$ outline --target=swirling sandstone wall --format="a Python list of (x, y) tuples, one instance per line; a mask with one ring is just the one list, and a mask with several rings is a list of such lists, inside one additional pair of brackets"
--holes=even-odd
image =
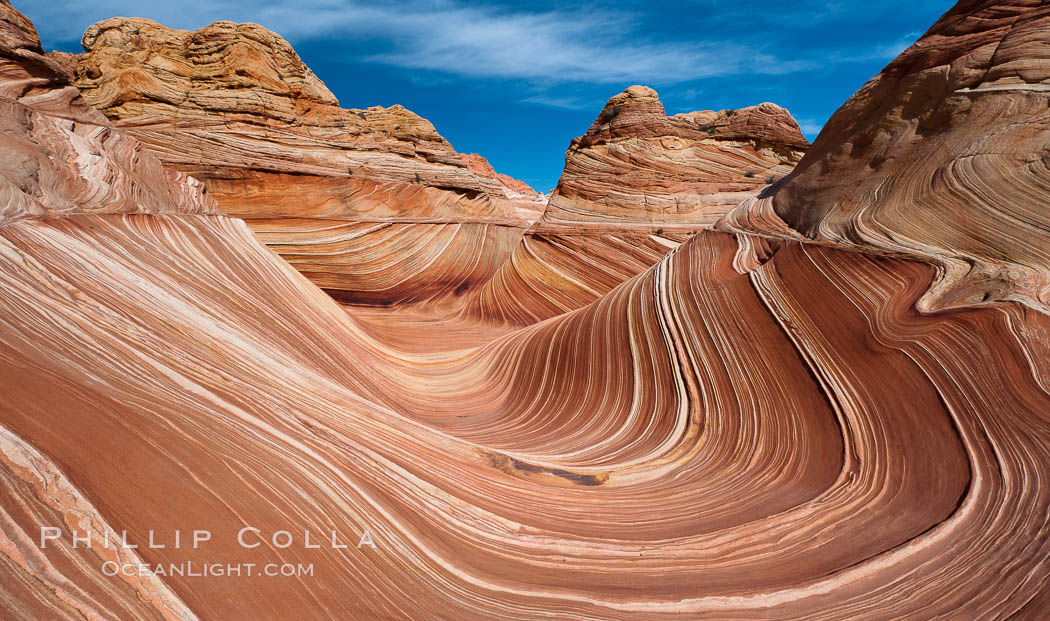
[[(87, 100), (127, 134), (138, 138), (168, 166), (202, 181), (225, 214), (246, 219), (266, 243), (318, 284), (339, 298), (356, 303), (387, 304), (426, 299), (438, 291), (456, 291), (489, 278), (542, 206), (543, 198), (522, 183), (500, 177), (480, 157), (464, 158), (427, 121), (400, 106), (345, 110), (284, 39), (259, 25), (218, 22), (192, 32), (173, 30), (146, 19), (113, 18), (90, 27), (82, 39), (86, 51), (74, 61), (75, 82)], [(394, 258), (414, 266), (426, 254), (426, 266), (416, 270), (366, 280), (361, 277)], [(453, 237), (455, 252), (434, 254), (432, 250)], [(379, 255), (368, 248), (384, 248)]]
[(531, 226), (512, 256), (466, 307), (466, 314), (522, 325), (555, 316), (591, 303), (628, 278), (647, 269), (692, 234), (708, 228), (730, 209), (793, 170), (808, 145), (796, 122), (786, 110), (770, 102), (738, 110), (704, 111), (667, 116), (653, 88), (635, 85), (610, 99), (586, 134), (573, 140), (567, 153), (565, 169), (542, 217)]
[(1050, 184), (1050, 6), (1038, 0), (996, 2), (966, 0), (952, 8), (922, 38), (865, 85), (830, 120), (795, 172), (727, 217), (726, 230), (759, 230), (768, 234), (913, 257), (936, 264), (939, 282), (922, 301), (920, 307), (930, 310), (1008, 299), (1046, 309), (1050, 301), (1050, 244), (1045, 243), (1050, 226), (1050, 213), (1045, 204)]
[[(799, 235), (762, 199), (747, 202), (722, 224), (735, 232), (703, 231), (590, 304), (520, 329), (490, 329), (406, 313), (389, 325), (341, 306), (257, 239), (244, 221), (221, 214), (184, 179), (166, 175), (140, 143), (91, 114), (39, 46), (30, 24), (4, 0), (0, 2), (0, 101), (33, 123), (9, 123), (1, 173), (10, 209), (0, 224), (0, 614), (15, 619), (785, 619), (1041, 619), (1050, 614), (1050, 320), (1036, 299), (961, 301), (950, 311), (923, 312), (919, 304), (944, 277), (935, 258)], [(107, 576), (99, 567), (116, 556), (148, 563), (313, 563), (314, 576), (293, 578)], [(963, 2), (944, 19), (972, 25), (961, 37), (993, 38), (971, 19), (1000, 34), (1028, 32), (1020, 48), (1042, 51), (1042, 8), (1015, 2)], [(154, 532), (206, 529), (215, 534), (205, 547), (110, 549), (72, 545), (68, 536), (41, 549), (36, 540), (44, 524), (82, 533), (121, 533), (140, 545)], [(247, 524), (263, 531), (339, 531), (347, 547), (238, 547), (235, 533)], [(1048, 195), (1023, 184), (1004, 184), (993, 195), (1036, 214)], [(1019, 234), (1017, 246), (1045, 248), (1047, 232), (1036, 225)], [(1005, 110), (1025, 111), (1006, 90), (989, 92)], [(365, 529), (375, 537), (376, 549), (352, 545)], [(998, 27), (1001, 15), (1014, 15), (1013, 28)], [(932, 226), (930, 248), (942, 243)]]

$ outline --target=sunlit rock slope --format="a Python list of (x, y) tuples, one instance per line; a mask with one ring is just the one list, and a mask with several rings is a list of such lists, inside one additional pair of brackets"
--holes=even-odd
[[(337, 302), (259, 241), (245, 222), (219, 212), (191, 180), (165, 172), (140, 142), (95, 115), (67, 85), (61, 63), (44, 56), (28, 20), (0, 0), (0, 102), (6, 109), (0, 172), (5, 203), (0, 231), (0, 617), (6, 619), (932, 619), (1043, 619), (1050, 611), (1050, 319), (1025, 281), (1009, 281), (1016, 296), (958, 297), (949, 311), (921, 306), (944, 282), (943, 256), (864, 243), (803, 236), (764, 199), (748, 202), (722, 224), (732, 232), (704, 230), (585, 306), (518, 329), (492, 329), (403, 312), (399, 324), (383, 324)], [(961, 3), (927, 37), (947, 50), (978, 38), (1029, 51), (1012, 65), (1040, 67), (1042, 5), (1003, 1)], [(311, 575), (109, 575), (106, 564), (312, 565)], [(1002, 252), (998, 264), (1043, 269), (1015, 248), (1046, 248), (1047, 230), (1030, 225), (1010, 244), (996, 246), (1000, 213), (987, 209), (971, 233)], [(1033, 187), (1045, 144), (1010, 146), (1033, 178), (993, 189), (1018, 211), (1039, 213), (1048, 193)], [(982, 93), (982, 105), (1031, 123), (1013, 88)], [(930, 249), (948, 246), (933, 225), (921, 235)], [(952, 148), (950, 122), (925, 137)], [(926, 202), (901, 198), (893, 209), (922, 211)], [(40, 546), (41, 527), (58, 528), (63, 535)], [(212, 534), (196, 548), (186, 540), (195, 529)], [(260, 539), (241, 546), (236, 535), (246, 527)], [(106, 534), (137, 548), (105, 547)], [(911, 92), (886, 94), (888, 108)]]

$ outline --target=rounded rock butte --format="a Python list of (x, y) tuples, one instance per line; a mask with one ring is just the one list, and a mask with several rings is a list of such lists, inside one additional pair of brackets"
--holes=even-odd
[[(166, 166), (200, 179), (225, 214), (244, 219), (264, 242), (330, 294), (343, 301), (385, 305), (421, 301), (447, 289), (454, 291), (491, 277), (527, 225), (542, 210), (543, 197), (525, 185), (457, 153), (426, 120), (400, 106), (344, 109), (283, 38), (259, 25), (217, 22), (193, 32), (173, 30), (147, 19), (113, 18), (91, 26), (82, 38), (86, 52), (75, 59), (74, 82), (86, 100), (126, 133), (153, 150)], [(433, 255), (431, 248), (449, 247), (450, 252)], [(392, 274), (392, 263), (409, 269)]]
[[(99, 115), (68, 82), (73, 61), (44, 54), (28, 19), (0, 0), (1, 141), (0, 290), (0, 614), (3, 618), (228, 619), (802, 619), (1045, 618), (1050, 610), (1050, 323), (1045, 302), (1048, 179), (1046, 57), (1050, 8), (1037, 1), (963, 1), (842, 108), (791, 173), (804, 144), (777, 142), (781, 129), (743, 137), (735, 127), (765, 127), (783, 114), (767, 104), (745, 111), (664, 116), (654, 93), (632, 86), (568, 152), (565, 174), (543, 217), (507, 245), (520, 245), (471, 296), (499, 285), (499, 308), (526, 307), (512, 318), (474, 302), (452, 310), (416, 304), (379, 310), (340, 305), (231, 215), (236, 193), (216, 191), (251, 132), (272, 137), (273, 169), (242, 169), (246, 185), (270, 197), (244, 206), (252, 220), (295, 218), (266, 212), (292, 184), (278, 175), (303, 143), (239, 107), (224, 124), (214, 121), (211, 92), (191, 93), (204, 112), (187, 119), (166, 153), (149, 128), (173, 125), (171, 112), (142, 103), (142, 128)], [(532, 268), (520, 258), (542, 236), (591, 237), (607, 248), (634, 226), (669, 251), (560, 312), (529, 306)], [(434, 158), (401, 155), (373, 178), (375, 199), (400, 191), (386, 217), (414, 214), (406, 193), (434, 191), (417, 208), (455, 227), (461, 218), (512, 218), (514, 200), (434, 137), (420, 143)], [(213, 50), (245, 32), (283, 61), (268, 88), (277, 99), (292, 74), (309, 94), (286, 105), (326, 106), (324, 119), (341, 115), (286, 46), (250, 27), (221, 22), (196, 33), (165, 33), (175, 47)], [(110, 577), (99, 569), (103, 562), (313, 564), (312, 577)], [(147, 541), (150, 532), (209, 530), (206, 549), (74, 547), (68, 536), (37, 546), (41, 525)], [(266, 532), (336, 532), (351, 543), (367, 530), (377, 548), (239, 547), (235, 535), (246, 524)], [(737, 207), (697, 196), (762, 190), (735, 165), (742, 161), (787, 175)], [(396, 176), (440, 161), (444, 171), (480, 192), (471, 196)], [(609, 255), (581, 243), (561, 278), (610, 269)], [(198, 182), (178, 163), (192, 140), (214, 141)], [(336, 188), (325, 146), (302, 182)], [(356, 223), (364, 204), (338, 201), (306, 206)], [(676, 195), (687, 208), (681, 217), (655, 222), (653, 205)], [(91, 42), (136, 42), (123, 26), (93, 27)], [(710, 182), (684, 179), (682, 160), (723, 173)], [(365, 238), (378, 262), (397, 242)], [(148, 77), (121, 79), (164, 94)], [(226, 57), (258, 58), (249, 44)], [(414, 245), (421, 252), (443, 241), (433, 236)], [(359, 139), (383, 141), (362, 124)]]
[(724, 213), (790, 172), (808, 146), (796, 122), (786, 110), (770, 102), (738, 110), (701, 111), (667, 117), (654, 89), (635, 85), (610, 99), (586, 134), (573, 140), (567, 153), (565, 169), (544, 213), (526, 232), (511, 257), (464, 307), (464, 315), (516, 325), (525, 325), (583, 307), (649, 267), (693, 234), (711, 227)]

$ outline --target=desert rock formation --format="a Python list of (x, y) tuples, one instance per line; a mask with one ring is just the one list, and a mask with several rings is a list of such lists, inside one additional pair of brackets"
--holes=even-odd
[(704, 111), (667, 116), (654, 90), (645, 86), (634, 86), (610, 99), (586, 134), (574, 140), (567, 154), (565, 170), (543, 218), (545, 224), (584, 227), (595, 224), (646, 225), (651, 229), (660, 228), (709, 226), (726, 211), (788, 173), (801, 158), (808, 145), (797, 124), (787, 111), (771, 102), (738, 110)]
[(808, 145), (795, 120), (782, 108), (770, 102), (738, 110), (703, 111), (667, 116), (653, 88), (635, 85), (610, 99), (586, 134), (573, 140), (567, 153), (564, 172), (542, 217), (530, 228), (510, 259), (468, 305), (471, 314), (520, 325), (552, 317), (591, 303), (627, 279), (647, 269), (692, 234), (709, 227), (732, 208), (790, 172)]
[[(399, 106), (346, 110), (281, 37), (258, 25), (218, 22), (194, 32), (172, 30), (149, 20), (116, 18), (93, 25), (82, 37), (86, 51), (77, 62), (77, 86), (91, 104), (160, 155), (163, 161), (204, 181), (228, 214), (243, 217), (305, 216), (419, 220), (423, 219), (498, 220), (512, 218), (501, 184), (496, 179), (475, 174), (428, 121)], [(301, 189), (302, 201), (292, 205), (286, 200), (289, 184)]]
[(1046, 309), (1050, 303), (1050, 244), (1046, 243), (1050, 214), (1046, 201), (1050, 187), (1050, 6), (1038, 0), (1003, 2), (960, 1), (917, 42), (869, 82), (833, 116), (794, 173), (756, 199), (740, 207), (727, 220), (725, 230), (759, 230), (772, 235), (919, 258), (937, 266), (939, 282), (922, 301), (921, 308), (929, 310), (1007, 299)]
[[(453, 290), (490, 277), (544, 203), (537, 193), (456, 152), (426, 120), (400, 106), (344, 109), (283, 38), (259, 25), (218, 22), (192, 32), (173, 30), (146, 19), (113, 18), (90, 27), (82, 38), (86, 52), (76, 59), (75, 80), (85, 98), (123, 130), (149, 147), (169, 167), (201, 180), (224, 213), (245, 219), (267, 244), (325, 289), (344, 299), (385, 303), (402, 302), (430, 296), (436, 281)], [(364, 283), (362, 277), (393, 257), (374, 255), (367, 248), (398, 248), (406, 265), (420, 262), (436, 245), (455, 237), (457, 251), (450, 256), (425, 259), (425, 270)]]
[(471, 153), (462, 156), (471, 171), (477, 174), (497, 180), (504, 188), (504, 192), (509, 198), (522, 197), (531, 198), (538, 197), (539, 193), (522, 181), (513, 178), (504, 174), (497, 173), (487, 159), (479, 154)]
[(266, 244), (341, 302), (358, 305), (421, 304), (460, 311), (477, 319), (521, 325), (583, 306), (654, 263), (693, 232), (710, 225), (733, 206), (791, 170), (807, 144), (788, 112), (771, 103), (735, 111), (701, 112), (667, 117), (653, 90), (636, 85), (610, 101), (586, 135), (572, 142), (561, 181), (550, 201), (521, 182), (497, 173), (481, 155), (458, 155), (429, 122), (400, 107), (345, 110), (281, 37), (258, 25), (218, 22), (192, 33), (172, 30), (146, 19), (113, 18), (90, 27), (82, 39), (86, 52), (75, 59), (75, 80), (86, 98), (123, 130), (141, 140), (168, 165), (202, 180), (225, 214), (244, 218)]
[[(27, 19), (0, 0), (0, 104), (6, 107), (1, 176), (6, 204), (0, 231), (0, 617), (14, 619), (562, 619), (569, 620), (1046, 618), (1050, 603), (1050, 317), (1033, 296), (1020, 301), (959, 297), (951, 310), (922, 312), (920, 301), (944, 283), (938, 255), (888, 249), (864, 240), (808, 239), (764, 198), (749, 200), (720, 225), (734, 232), (704, 230), (590, 304), (520, 329), (494, 329), (413, 315), (415, 309), (385, 309), (401, 322), (384, 324), (339, 304), (258, 240), (245, 222), (221, 212), (179, 173), (166, 174), (142, 143), (92, 113), (41, 49)], [(962, 50), (973, 40), (998, 40), (1015, 67), (1042, 67), (1043, 7), (1012, 0), (961, 3), (929, 34), (949, 57), (946, 27)], [(143, 576), (106, 573), (103, 564), (310, 564), (312, 575)], [(987, 210), (970, 230), (1003, 252), (999, 264), (1033, 266), (1024, 252), (1050, 245), (1048, 231), (1033, 225), (1009, 245), (996, 246), (1001, 214)], [(991, 174), (954, 181), (1000, 183), (986, 193), (1024, 213), (1039, 213), (1049, 194), (1024, 177), (1009, 185)], [(1029, 124), (1029, 89), (1003, 88), (980, 95), (981, 105)], [(1037, 179), (1045, 144), (1009, 147)], [(947, 122), (925, 137), (950, 153), (959, 129)], [(176, 531), (210, 531), (200, 548), (172, 545)], [(236, 536), (244, 527), (258, 528), (260, 547), (242, 548)], [(139, 547), (120, 550), (99, 543), (108, 533)], [(894, 208), (922, 210), (926, 203), (901, 194)], [(775, 194), (813, 173), (802, 170), (767, 192)], [(39, 546), (43, 526), (60, 528), (63, 536)], [(942, 248), (940, 228), (930, 227), (926, 244)], [(271, 537), (286, 529), (295, 542), (285, 548)], [(70, 534), (93, 535), (91, 545), (74, 545)], [(879, 106), (894, 110), (910, 91)], [(355, 546), (366, 531), (376, 546)]]
[(79, 214), (164, 213), (218, 213), (214, 204), (204, 197), (204, 189), (199, 182), (182, 174), (165, 170), (149, 149), (110, 127), (105, 117), (81, 99), (77, 89), (68, 83), (68, 65), (43, 52), (32, 24), (9, 5), (5, 5), (0, 40), (0, 126), (0, 140), (9, 156), (0, 161), (0, 180), (4, 201), (0, 208), (0, 225), (28, 218)]

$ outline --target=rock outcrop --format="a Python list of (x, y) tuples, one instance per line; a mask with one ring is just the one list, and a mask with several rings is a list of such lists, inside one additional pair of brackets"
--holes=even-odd
[(85, 102), (69, 82), (68, 65), (43, 51), (33, 25), (8, 3), (0, 7), (0, 147), (10, 155), (0, 160), (0, 226), (21, 219), (80, 214), (181, 213), (217, 213), (214, 203), (205, 198), (201, 184), (183, 174), (164, 170), (156, 157), (140, 143), (111, 128), (105, 117)]
[[(572, 142), (562, 179), (549, 202), (524, 184), (497, 172), (480, 155), (461, 156), (424, 120), (400, 107), (344, 110), (283, 39), (259, 25), (220, 22), (191, 33), (172, 30), (148, 20), (116, 18), (92, 26), (82, 38), (87, 52), (76, 58), (76, 85), (116, 125), (147, 144), (165, 163), (202, 181), (225, 214), (244, 218), (267, 244), (335, 298), (350, 304), (383, 305), (419, 302), (453, 308), (465, 306), (469, 315), (520, 325), (583, 306), (651, 265), (689, 235), (713, 223), (731, 207), (791, 170), (807, 144), (789, 113), (771, 103), (740, 110), (667, 116), (652, 89), (636, 86), (611, 99), (587, 134)], [(533, 295), (535, 304), (502, 301)]]
[(504, 187), (504, 191), (509, 197), (520, 196), (532, 198), (539, 197), (539, 193), (524, 182), (496, 172), (487, 159), (479, 154), (471, 153), (462, 156), (471, 171), (479, 175), (495, 179)]
[[(243, 218), (277, 251), (331, 293), (348, 299), (405, 301), (432, 294), (431, 278), (408, 273), (385, 283), (383, 291), (361, 285), (361, 274), (371, 271), (378, 258), (350, 247), (389, 247), (392, 235), (407, 262), (430, 251), (409, 242), (429, 242), (455, 235), (458, 253), (485, 256), (482, 265), (500, 264), (505, 256), (488, 256), (491, 250), (512, 246), (543, 199), (463, 157), (424, 119), (400, 106), (345, 110), (284, 39), (259, 25), (218, 22), (192, 32), (173, 30), (146, 19), (113, 18), (90, 27), (82, 38), (86, 52), (76, 59), (76, 83), (86, 99), (125, 132), (148, 146), (168, 166), (202, 181), (225, 214)], [(439, 269), (453, 289), (480, 278), (472, 266), (458, 272), (458, 256), (450, 256)], [(371, 240), (372, 229), (382, 233)]]
[(475, 153), (462, 155), (471, 171), (479, 175), (495, 179), (502, 185), (508, 198), (516, 200), (517, 216), (530, 223), (539, 218), (545, 209), (547, 197), (537, 192), (527, 184), (504, 174), (497, 173), (485, 157)]
[[(217, 212), (121, 130), (96, 121), (41, 51), (27, 19), (0, 0), (0, 102), (11, 112), (0, 157), (6, 202), (34, 208), (8, 209), (0, 224), (0, 614), (10, 619), (563, 619), (570, 620), (1047, 618), (1050, 606), (1050, 316), (1032, 301), (959, 301), (950, 312), (918, 312), (939, 268), (928, 257), (792, 234), (755, 200), (729, 220), (740, 232), (702, 231), (592, 304), (521, 329), (501, 329), (421, 315), (403, 307), (348, 312), (264, 245), (242, 221)], [(1014, 33), (1043, 8), (1007, 1), (961, 3), (948, 18), (998, 29), (996, 16), (1017, 15)], [(1047, 199), (1022, 180), (994, 188), (1002, 202), (1031, 213)], [(1034, 226), (1001, 261), (1020, 262), (1046, 235)], [(996, 211), (972, 233), (997, 244)], [(1014, 64), (1040, 66), (1043, 47), (1035, 42)], [(1014, 155), (1038, 167), (1045, 143)], [(1002, 110), (1030, 122), (1025, 105)], [(984, 31), (962, 28), (957, 46)]]
[(471, 314), (523, 325), (588, 305), (627, 279), (647, 269), (692, 234), (708, 228), (733, 207), (789, 173), (808, 147), (797, 123), (786, 110), (770, 102), (738, 110), (703, 111), (667, 116), (653, 88), (632, 86), (610, 99), (586, 134), (573, 140), (566, 156), (565, 169), (542, 217), (529, 229), (513, 256), (468, 305)]
[(1050, 31), (1050, 6), (1037, 0), (995, 1), (961, 1), (913, 45), (870, 81), (833, 116), (794, 173), (733, 213), (725, 222), (725, 230), (759, 230), (765, 234), (914, 257), (937, 265), (938, 283), (920, 304), (925, 311), (1009, 298), (1044, 309), (1050, 307), (1050, 213), (1046, 200), (1050, 189)]
[[(282, 38), (259, 25), (218, 22), (194, 32), (173, 30), (144, 19), (113, 18), (94, 25), (82, 37), (86, 53), (78, 59), (76, 84), (87, 100), (115, 123), (154, 149), (165, 163), (205, 181), (226, 213), (240, 217), (365, 217), (412, 221), (442, 219), (498, 221), (513, 218), (499, 181), (472, 173), (461, 156), (425, 120), (400, 106), (351, 110), (341, 108), (337, 100)], [(286, 199), (293, 184), (301, 197), (292, 205)]]
[(785, 109), (770, 103), (736, 110), (704, 111), (667, 116), (653, 88), (634, 86), (610, 99), (586, 134), (574, 140), (567, 153), (564, 171), (543, 218), (544, 224), (585, 228), (595, 224), (632, 225), (666, 229), (678, 226), (692, 229), (711, 225), (729, 209), (791, 171), (808, 146), (796, 122)]

